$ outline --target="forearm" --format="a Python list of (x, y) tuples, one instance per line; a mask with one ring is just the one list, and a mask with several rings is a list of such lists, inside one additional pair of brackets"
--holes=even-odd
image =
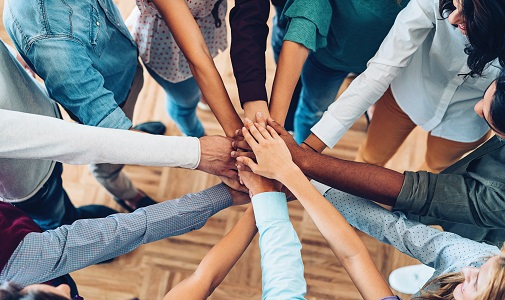
[(206, 99), (213, 113), (225, 132), (226, 136), (231, 137), (235, 136), (235, 131), (243, 126), (242, 122), (231, 102), (220, 75), (217, 70), (209, 54), (207, 53), (207, 58), (203, 61), (201, 55), (198, 59), (202, 61), (196, 62), (190, 62), (190, 68), (197, 83), (203, 95)]
[(372, 260), (367, 248), (355, 231), (347, 222), (344, 217), (327, 202), (313, 186), (306, 180), (301, 172), (286, 181), (290, 190), (294, 193), (296, 198), (300, 201), (309, 214), (335, 255), (340, 261), (360, 292), (364, 299), (376, 299), (392, 295), (392, 293)]
[(198, 139), (189, 137), (178, 137), (158, 136), (124, 130), (103, 128), (80, 125), (54, 118), (0, 109), (0, 134), (4, 143), (0, 143), (0, 157), (5, 158), (30, 159), (48, 159), (70, 164), (111, 163), (194, 168), (198, 165), (200, 154), (200, 144)]
[(29, 233), (16, 249), (0, 276), (1, 280), (13, 281), (23, 285), (34, 283), (44, 282), (62, 275), (117, 256), (131, 251), (142, 244), (185, 233), (202, 227), (210, 216), (232, 204), (231, 197), (224, 185), (218, 185), (199, 193), (186, 195), (178, 199), (167, 201), (147, 207), (141, 208), (130, 214), (117, 214), (101, 219), (78, 220), (71, 225), (62, 226), (54, 230), (47, 231), (43, 233)]
[(310, 149), (299, 149), (292, 152), (293, 160), (300, 168), (306, 176), (332, 187), (345, 192), (391, 206), (394, 206), (396, 199), (400, 193), (404, 179), (404, 175), (400, 173), (386, 168), (364, 163), (349, 161), (340, 159), (317, 153)]
[(256, 234), (257, 230), (255, 224), (254, 215), (252, 206), (250, 206), (229, 233), (224, 236), (206, 255), (201, 262), (194, 274), (198, 278), (207, 283), (210, 295), (215, 288), (220, 284), (245, 251)]
[(273, 85), (270, 106), (270, 114), (272, 118), (276, 120), (279, 124), (283, 125), (287, 114), (293, 92), (298, 81), (304, 64), (309, 53), (309, 49), (300, 44), (289, 41), (284, 41), (281, 52), (280, 54)]
[(184, 0), (173, 0), (169, 1), (157, 0), (153, 1), (172, 33), (175, 40), (182, 51), (188, 62), (193, 75), (202, 93), (225, 132), (227, 136), (234, 136), (235, 131), (243, 125), (231, 102), (219, 73), (216, 68), (199, 27), (193, 17)]

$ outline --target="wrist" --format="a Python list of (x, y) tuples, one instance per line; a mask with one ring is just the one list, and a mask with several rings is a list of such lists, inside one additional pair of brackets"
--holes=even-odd
[(304, 174), (303, 173), (299, 167), (293, 162), (289, 164), (289, 165), (285, 167), (283, 172), (279, 174), (279, 178), (275, 178), (287, 187), (289, 188), (296, 184), (300, 178), (305, 178)]

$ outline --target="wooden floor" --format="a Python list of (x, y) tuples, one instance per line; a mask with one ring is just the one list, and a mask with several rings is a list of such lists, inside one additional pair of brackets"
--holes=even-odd
[[(171, 238), (143, 246), (129, 254), (121, 256), (111, 263), (92, 266), (72, 274), (78, 285), (82, 296), (86, 299), (115, 299), (122, 300), (135, 298), (144, 299), (159, 299), (176, 284), (191, 274), (208, 251), (237, 221), (245, 207), (238, 207), (225, 210), (212, 217), (202, 229), (182, 236)], [(289, 203), (291, 219), (303, 245), (302, 253), (308, 287), (307, 299), (360, 299), (361, 297), (307, 214), (298, 202)], [(187, 193), (196, 192), (218, 183), (218, 178), (198, 171), (155, 167), (126, 166), (125, 170), (136, 185), (158, 201), (175, 198)], [(229, 275), (209, 299), (261, 299), (261, 274), (257, 236)], [(77, 206), (90, 203), (103, 204), (120, 209), (102, 187), (98, 185), (85, 166), (65, 166), (64, 185), (72, 200)], [(147, 77), (136, 108), (135, 123), (151, 120), (161, 120), (168, 128), (167, 135), (181, 135), (164, 110), (164, 94), (151, 77)], [(387, 167), (401, 171), (418, 167), (424, 154), (426, 136), (419, 130), (415, 130)], [(390, 271), (400, 266), (414, 264), (414, 260), (383, 244), (365, 235), (361, 234), (384, 278), (388, 277)], [(336, 147), (326, 153), (346, 159), (353, 159), (357, 149), (365, 135), (365, 122), (363, 117), (346, 134)], [(236, 108), (242, 112), (238, 103), (238, 95), (229, 58), (229, 52), (225, 51), (216, 58), (216, 63)], [(211, 112), (197, 111), (208, 134), (223, 134)], [(275, 68), (270, 45), (267, 52), (268, 90), (270, 90)], [(117, 4), (125, 15), (131, 10), (134, 1), (118, 0)], [(0, 29), (0, 38), (11, 43), (2, 25)], [(3, 0), (0, 0), (0, 8), (3, 9)], [(234, 1), (229, 1), (230, 8)]]

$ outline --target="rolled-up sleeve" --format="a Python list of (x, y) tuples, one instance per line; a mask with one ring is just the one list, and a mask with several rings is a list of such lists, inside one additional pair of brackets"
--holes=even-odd
[(437, 174), (422, 171), (418, 172), (404, 172), (405, 180), (395, 205), (393, 209), (422, 216), (426, 216), (451, 222), (474, 225), (485, 228), (505, 228), (505, 220), (502, 216), (505, 212), (504, 190), (505, 184), (498, 182), (483, 181), (483, 178), (473, 177), (470, 173), (465, 175), (455, 174)]
[(286, 40), (298, 43), (313, 51), (326, 46), (327, 42), (327, 38), (331, 21), (332, 11), (332, 7), (328, 0), (320, 0), (316, 1), (310, 0), (288, 0), (281, 18), (286, 19), (289, 21), (284, 38)]

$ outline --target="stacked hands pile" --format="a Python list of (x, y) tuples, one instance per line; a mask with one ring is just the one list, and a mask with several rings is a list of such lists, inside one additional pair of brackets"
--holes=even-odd
[[(212, 58), (227, 47), (226, 18), (227, 0), (136, 0), (129, 30), (113, 0), (47, 1), (4, 0), (3, 23), (16, 48), (0, 45), (0, 299), (81, 299), (69, 273), (129, 252), (144, 244), (202, 228), (210, 217), (227, 207), (251, 203), (239, 221), (205, 256), (193, 274), (172, 288), (163, 299), (206, 299), (223, 280), (259, 231), (263, 299), (304, 299), (307, 289), (299, 239), (289, 219), (287, 201), (298, 199), (365, 300), (399, 300), (380, 273), (354, 227), (435, 269), (429, 281), (411, 291), (415, 299), (460, 300), (505, 299), (505, 251), (499, 250), (505, 240), (505, 185), (505, 26), (505, 2), (501, 0), (429, 0), (367, 1), (345, 0), (271, 0), (276, 10), (271, 36), (277, 67), (270, 100), (265, 89), (265, 56), (270, 0), (237, 0), (230, 13), (231, 59), (245, 119), (241, 122)], [(134, 185), (122, 169), (125, 164), (196, 169), (219, 176), (223, 183), (202, 191), (159, 203)], [(117, 203), (129, 213), (123, 214), (103, 205), (74, 206), (62, 185), (62, 164), (90, 164), (91, 173)], [(144, 67), (165, 92), (167, 112), (184, 136), (164, 136), (165, 126), (160, 121), (132, 125), (137, 99), (144, 82)], [(417, 171), (397, 172), (384, 167), (415, 127), (422, 127), (428, 135), (424, 161)], [(365, 139), (353, 162), (319, 154), (327, 147), (331, 148), (365, 111), (374, 108)], [(227, 136), (207, 136), (195, 108), (205, 99)], [(58, 103), (76, 123), (62, 121)], [(354, 80), (348, 87), (342, 83), (351, 73)], [(294, 139), (283, 126), (293, 126)], [(441, 225), (443, 232), (426, 225)]]

